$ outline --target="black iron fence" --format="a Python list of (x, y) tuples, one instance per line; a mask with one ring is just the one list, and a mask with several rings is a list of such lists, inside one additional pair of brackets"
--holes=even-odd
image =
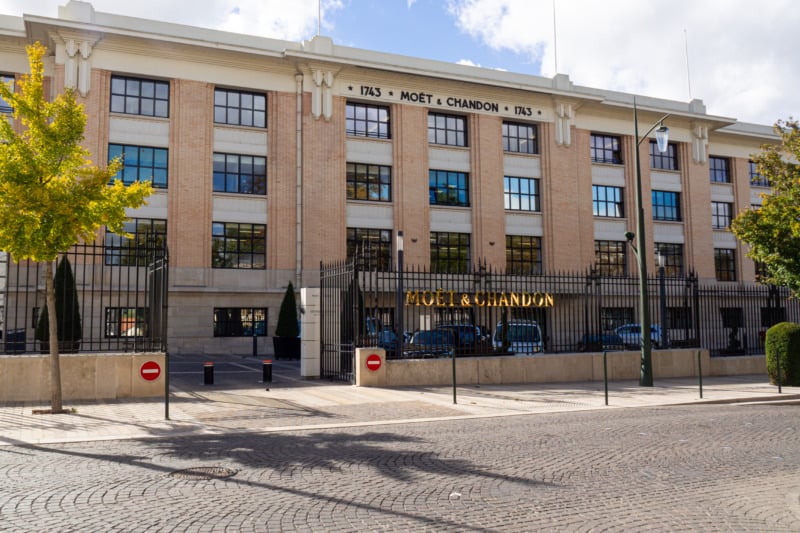
[[(74, 297), (77, 301), (81, 326), (80, 342), (71, 347), (60, 343), (61, 351), (100, 352), (139, 352), (162, 351), (166, 349), (166, 332), (168, 283), (168, 255), (165, 243), (143, 238), (139, 243), (132, 239), (123, 246), (109, 247), (94, 243), (78, 244), (62, 255), (69, 261), (75, 282)], [(46, 335), (41, 327), (38, 336), (36, 330), (45, 304), (45, 268), (43, 264), (24, 261), (18, 263), (4, 254), (0, 264), (0, 326), (2, 333), (0, 352), (6, 354), (39, 353), (47, 348)], [(60, 299), (70, 299), (71, 289), (62, 286)], [(63, 321), (65, 316), (56, 317)]]
[[(639, 324), (639, 279), (628, 277), (612, 278), (599, 276), (596, 272), (573, 273), (563, 272), (531, 276), (499, 272), (484, 264), (467, 273), (434, 273), (418, 267), (405, 268), (403, 272), (368, 269), (354, 261), (321, 266), (323, 367), (331, 370), (329, 377), (348, 377), (352, 371), (353, 347), (375, 345), (385, 348), (389, 358), (472, 356), (530, 353), (562, 353), (639, 348), (642, 334)], [(658, 272), (647, 280), (651, 325), (650, 337), (654, 348), (704, 347), (714, 356), (763, 353), (763, 334), (769, 326), (781, 321), (800, 321), (800, 307), (786, 289), (761, 285), (700, 284), (693, 272), (677, 279)]]

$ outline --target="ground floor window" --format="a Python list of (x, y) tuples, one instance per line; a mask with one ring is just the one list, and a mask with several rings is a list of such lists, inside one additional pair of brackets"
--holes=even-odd
[(716, 279), (720, 281), (736, 281), (736, 274), (735, 253), (735, 249), (714, 249), (714, 258)]
[(626, 265), (625, 242), (621, 241), (613, 241), (595, 240), (595, 265), (597, 270), (597, 274), (603, 277), (622, 277), (626, 275), (627, 270)]
[(387, 229), (361, 228), (347, 228), (347, 258), (351, 259), (355, 257), (364, 258), (366, 264), (371, 268), (377, 268), (380, 270), (389, 271), (392, 263), (392, 249), (391, 245), (392, 235), (392, 231)]
[(141, 307), (107, 307), (105, 310), (105, 336), (109, 338), (126, 337), (140, 337), (147, 336), (147, 318), (148, 312), (147, 308)]
[(634, 322), (634, 311), (632, 307), (602, 307), (600, 310), (600, 323), (601, 331), (611, 331), (620, 326), (632, 323)]
[(654, 247), (656, 254), (656, 266), (664, 266), (664, 275), (667, 277), (680, 277), (684, 276), (684, 263), (683, 244), (667, 243), (655, 243)]
[(163, 250), (167, 236), (167, 221), (162, 219), (133, 218), (123, 224), (123, 233), (131, 234), (130, 238), (106, 230), (105, 237), (105, 265), (133, 266), (145, 266), (153, 260), (151, 256), (154, 249)]
[(542, 248), (541, 237), (529, 236), (522, 236), (506, 235), (506, 270), (508, 274), (527, 275), (541, 275), (543, 267), (542, 264)]
[(214, 308), (214, 337), (244, 337), (253, 336), (254, 327), (256, 336), (267, 336), (266, 326), (267, 322), (267, 308)]
[(430, 232), (430, 266), (432, 272), (443, 273), (460, 273), (467, 272), (470, 259), (470, 234), (463, 233), (443, 232)]
[(266, 269), (266, 226), (261, 224), (218, 222), (212, 222), (212, 268), (250, 269)]

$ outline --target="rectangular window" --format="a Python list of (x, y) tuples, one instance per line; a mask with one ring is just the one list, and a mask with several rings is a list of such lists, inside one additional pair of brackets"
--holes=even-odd
[(769, 180), (758, 172), (757, 163), (751, 160), (749, 163), (749, 173), (750, 181), (751, 185), (758, 186), (767, 187), (771, 186)]
[[(6, 84), (12, 93), (15, 91), (15, 77), (10, 75), (0, 74), (0, 83)], [(13, 109), (10, 104), (0, 97), (0, 113), (12, 113)]]
[(214, 123), (221, 124), (262, 128), (266, 128), (266, 95), (264, 94), (216, 88), (214, 98)]
[(625, 277), (627, 272), (625, 248), (626, 243), (622, 241), (615, 241), (595, 240), (595, 264), (598, 275), (606, 277)]
[(113, 75), (111, 81), (110, 112), (115, 113), (120, 113), (165, 118), (169, 117), (169, 82)]
[(391, 166), (354, 163), (347, 163), (346, 168), (346, 174), (347, 200), (360, 200), (380, 202), (392, 202), (391, 187)]
[(687, 330), (692, 327), (692, 307), (667, 307), (667, 329), (680, 329)]
[(162, 219), (133, 218), (125, 222), (123, 226), (124, 232), (130, 234), (130, 238), (108, 231), (105, 235), (105, 265), (133, 266), (145, 266), (153, 260), (153, 252), (164, 249), (167, 236), (167, 221)]
[(115, 144), (108, 144), (109, 161), (119, 157), (123, 163), (123, 167), (112, 179), (120, 179), (124, 184), (128, 185), (138, 181), (151, 181), (153, 188), (167, 188), (168, 182), (168, 149), (160, 148)]
[(720, 249), (716, 248), (714, 251), (714, 258), (716, 279), (720, 281), (736, 281), (736, 274), (735, 253), (735, 249)]
[(462, 116), (437, 113), (430, 112), (428, 115), (428, 140), (429, 144), (434, 144), (463, 147), (467, 147), (467, 141), (466, 118)]
[(656, 141), (650, 141), (650, 164), (652, 169), (671, 170), (679, 170), (677, 150), (677, 145), (674, 143), (669, 143), (667, 149), (664, 153), (660, 153)]
[(652, 200), (653, 220), (660, 221), (681, 221), (680, 197), (680, 193), (671, 191), (652, 190)]
[(107, 307), (105, 310), (105, 337), (109, 338), (130, 337), (142, 337), (148, 335), (148, 309), (141, 307)]
[(622, 187), (594, 185), (592, 187), (593, 215), (599, 217), (624, 218), (623, 199), (623, 191)]
[(252, 337), (255, 329), (255, 336), (268, 336), (266, 327), (267, 321), (267, 308), (214, 308), (213, 327), (214, 325), (214, 337)]
[(212, 268), (248, 269), (266, 269), (266, 226), (258, 224), (221, 222), (212, 222)]
[(726, 229), (730, 227), (732, 216), (732, 204), (725, 202), (712, 202), (712, 229)]
[(451, 206), (458, 206), (467, 207), (470, 205), (469, 200), (469, 179), (467, 174), (463, 172), (436, 170), (429, 170), (429, 199), (430, 205)]
[(625, 325), (634, 323), (634, 310), (630, 307), (601, 307), (600, 312), (600, 324), (602, 331), (612, 331), (618, 327)]
[(654, 246), (656, 257), (656, 263), (657, 267), (664, 266), (664, 276), (678, 278), (684, 276), (684, 259), (683, 244), (669, 243), (655, 243)]
[(621, 149), (621, 140), (619, 136), (596, 134), (591, 134), (590, 140), (591, 152), (591, 161), (597, 163), (601, 163), (622, 164)]
[(380, 139), (391, 139), (390, 118), (390, 114), (389, 107), (376, 105), (347, 102), (346, 107), (346, 135)]
[(359, 228), (347, 228), (347, 258), (350, 259), (357, 257), (363, 258), (365, 263), (371, 268), (375, 268), (385, 271), (389, 271), (392, 264), (392, 231), (387, 229)]
[(506, 243), (506, 270), (508, 274), (529, 275), (541, 275), (543, 270), (541, 237), (529, 236), (522, 236), (506, 235), (505, 239)]
[(537, 125), (508, 122), (503, 122), (502, 126), (503, 146), (504, 152), (529, 154), (538, 154), (538, 129)]
[(267, 170), (265, 157), (257, 156), (217, 153), (213, 154), (213, 191), (257, 195), (266, 195), (267, 182), (266, 177)]
[(539, 180), (532, 178), (524, 178), (504, 176), (504, 194), (505, 210), (540, 212), (540, 205)]
[(710, 181), (717, 183), (730, 183), (729, 162), (728, 158), (709, 156), (709, 161)]
[(431, 232), (430, 237), (430, 263), (432, 272), (441, 273), (464, 273), (468, 271), (470, 259), (470, 234), (446, 232)]

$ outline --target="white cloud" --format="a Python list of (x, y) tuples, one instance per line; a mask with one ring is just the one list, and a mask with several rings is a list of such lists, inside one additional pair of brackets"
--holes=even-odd
[(800, 116), (800, 60), (791, 38), (800, 24), (800, 11), (793, 0), (758, 2), (751, 0), (628, 0), (556, 0), (557, 41), (554, 47), (553, 0), (449, 0), (448, 5), (460, 28), (495, 50), (506, 50), (523, 54), (542, 64), (542, 75), (553, 76), (557, 46), (558, 71), (569, 75), (574, 84), (631, 92), (684, 101), (690, 100), (685, 45), (688, 37), (691, 95), (704, 101), (710, 113), (767, 124), (790, 115)]
[(457, 64), (461, 65), (477, 67), (481, 67), (481, 65), (476, 63), (471, 60), (467, 59), (462, 59), (457, 62)]
[[(172, 2), (161, 0), (139, 0), (122, 4), (117, 0), (89, 0), (96, 11), (120, 14), (133, 17), (147, 18), (190, 25), (274, 38), (296, 41), (309, 38), (317, 32), (318, 0), (294, 0), (290, 3), (283, 0), (198, 0), (192, 3), (184, 2)], [(0, 13), (18, 15), (23, 13), (56, 17), (58, 6), (66, 4), (68, 0), (0, 0)], [(326, 28), (326, 15), (343, 8), (342, 0), (322, 0), (322, 26)]]

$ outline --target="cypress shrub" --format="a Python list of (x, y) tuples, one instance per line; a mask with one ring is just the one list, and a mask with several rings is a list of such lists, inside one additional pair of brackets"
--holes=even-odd
[[(57, 266), (54, 276), (54, 285), (57, 328), (60, 350), (65, 352), (77, 350), (77, 346), (82, 338), (82, 327), (76, 285), (70, 263), (66, 256), (62, 256)], [(49, 316), (46, 303), (42, 309), (35, 331), (35, 338), (42, 343), (44, 349), (45, 345), (49, 346)]]
[(800, 325), (788, 322), (780, 322), (767, 330), (765, 341), (767, 371), (772, 384), (778, 384), (778, 363), (780, 363), (781, 385), (800, 386)]
[(280, 307), (277, 325), (275, 332), (275, 337), (282, 337), (295, 338), (299, 335), (296, 299), (293, 284), (289, 282)]

